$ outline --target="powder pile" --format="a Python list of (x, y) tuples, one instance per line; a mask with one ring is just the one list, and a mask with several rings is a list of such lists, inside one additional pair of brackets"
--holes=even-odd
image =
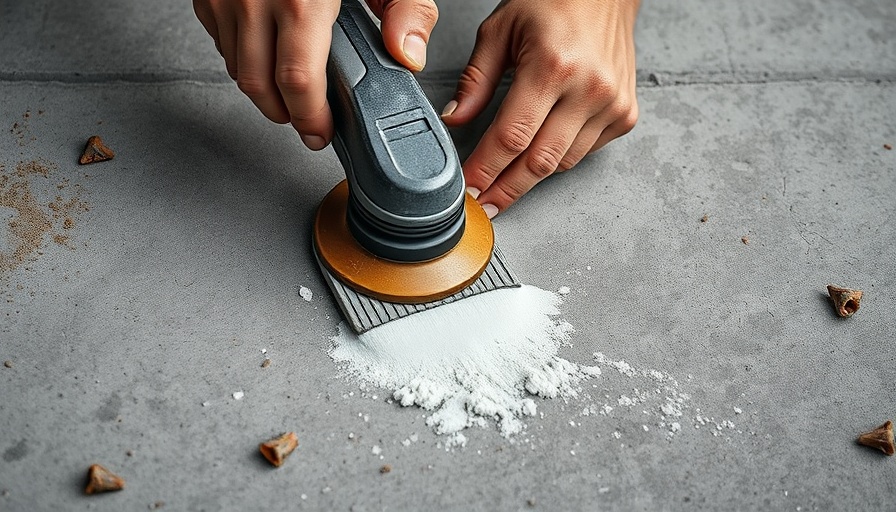
[[(636, 434), (674, 439), (688, 426), (730, 440), (729, 435), (742, 433), (732, 421), (705, 415), (700, 408), (692, 408), (692, 398), (671, 375), (655, 369), (639, 369), (622, 360), (614, 360), (599, 352), (593, 354), (594, 366), (586, 366), (558, 357), (559, 349), (570, 342), (573, 326), (559, 318), (562, 295), (530, 286), (492, 291), (393, 321), (357, 336), (345, 322), (340, 324), (329, 353), (346, 376), (359, 380), (362, 391), (369, 386), (391, 390), (393, 400), (406, 407), (417, 406), (429, 412), (426, 422), (437, 434), (446, 436), (445, 449), (463, 448), (468, 441), (463, 429), (495, 425), (499, 433), (508, 439), (526, 430), (526, 418), (536, 414), (538, 397), (580, 402), (579, 417), (616, 418), (611, 433), (616, 440)], [(601, 383), (584, 386), (586, 380), (601, 376)], [(635, 424), (633, 428), (619, 428), (619, 420)], [(743, 409), (729, 406), (726, 410), (741, 414)], [(582, 423), (570, 420), (573, 429)]]
[(464, 446), (466, 439), (460, 431), (471, 426), (484, 427), (494, 422), (502, 436), (509, 437), (525, 429), (524, 417), (536, 414), (534, 397), (555, 398), (570, 398), (578, 396), (580, 381), (600, 374), (599, 368), (579, 365), (558, 357), (559, 347), (569, 341), (573, 326), (558, 319), (560, 296), (528, 285), (518, 288), (495, 290), (387, 323), (362, 335), (357, 335), (342, 322), (329, 353), (345, 372), (371, 385), (393, 390), (393, 398), (403, 406), (417, 406), (431, 412), (426, 422), (438, 434), (450, 435), (447, 446)]

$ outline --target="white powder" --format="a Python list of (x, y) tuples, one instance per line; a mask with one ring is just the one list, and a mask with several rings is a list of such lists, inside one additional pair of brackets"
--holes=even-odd
[(525, 429), (524, 417), (536, 415), (534, 396), (546, 398), (576, 398), (581, 380), (601, 374), (599, 368), (577, 365), (557, 356), (560, 346), (568, 342), (573, 329), (569, 323), (556, 319), (561, 298), (556, 294), (529, 286), (495, 290), (387, 323), (358, 336), (343, 322), (329, 352), (346, 374), (373, 385), (393, 390), (393, 398), (404, 407), (417, 406), (430, 412), (426, 422), (438, 434), (450, 435), (445, 448), (465, 446), (467, 439), (460, 432), (468, 427), (495, 424), (503, 436), (508, 437)]
[[(655, 369), (638, 369), (623, 360), (614, 361), (599, 352), (594, 354), (595, 367), (571, 362), (558, 356), (560, 347), (569, 343), (573, 327), (558, 317), (562, 295), (529, 286), (519, 288), (495, 290), (390, 322), (358, 336), (345, 324), (340, 324), (329, 352), (346, 377), (357, 379), (362, 399), (376, 386), (390, 390), (394, 401), (405, 407), (417, 406), (425, 410), (426, 425), (447, 438), (435, 446), (449, 450), (466, 447), (468, 440), (463, 431), (468, 428), (495, 425), (500, 433), (508, 438), (525, 430), (527, 417), (545, 417), (537, 409), (537, 398), (575, 399), (589, 403), (581, 409), (581, 415), (594, 417), (655, 416), (658, 434), (670, 439), (682, 433), (682, 424), (690, 424), (698, 431), (702, 425), (714, 436), (735, 431), (735, 424), (727, 419), (719, 422), (695, 409), (695, 415), (689, 415), (691, 396), (681, 390), (675, 377)], [(628, 383), (638, 383), (638, 388), (624, 383), (617, 392), (611, 391), (614, 376), (608, 375), (601, 385), (608, 394), (599, 402), (580, 388), (584, 380), (601, 376), (601, 367), (613, 369)], [(417, 433), (400, 442), (405, 448), (418, 441)], [(382, 458), (380, 446), (375, 446), (372, 452)], [(644, 432), (654, 432), (648, 425), (641, 423)], [(623, 435), (617, 430), (611, 433), (616, 440)], [(570, 427), (580, 427), (580, 423), (569, 420)], [(359, 413), (366, 423), (370, 416)], [(355, 396), (351, 391), (344, 398)], [(736, 415), (743, 411), (733, 408)]]
[(306, 301), (311, 302), (313, 297), (313, 292), (308, 288), (304, 286), (301, 286), (299, 291), (299, 295)]
[(244, 393), (243, 391), (237, 391), (232, 394), (232, 396), (235, 400), (239, 400), (243, 399), (245, 394)]

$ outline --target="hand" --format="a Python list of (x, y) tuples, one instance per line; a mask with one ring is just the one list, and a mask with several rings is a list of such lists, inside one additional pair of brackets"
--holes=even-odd
[[(333, 138), (333, 119), (327, 100), (326, 70), (333, 25), (339, 12), (340, 0), (193, 0), (194, 11), (224, 58), (229, 75), (265, 116), (277, 123), (291, 123), (300, 135), (305, 145), (314, 150), (324, 149)], [(412, 71), (420, 71), (426, 63), (426, 45), (439, 14), (433, 0), (369, 0), (370, 9), (382, 20), (383, 37), (386, 48), (395, 59)]]
[(464, 174), (468, 186), (490, 217), (507, 208), (540, 181), (553, 173), (570, 169), (585, 156), (633, 129), (638, 116), (635, 88), (635, 56), (633, 33), (639, 0), (557, 0), (550, 2), (536, 2), (529, 0), (504, 0), (481, 25), (470, 61), (460, 78), (454, 99), (446, 105), (441, 118), (451, 127), (467, 123), (483, 111), (490, 101), (506, 70), (514, 69), (511, 86), (492, 123), (464, 165)]

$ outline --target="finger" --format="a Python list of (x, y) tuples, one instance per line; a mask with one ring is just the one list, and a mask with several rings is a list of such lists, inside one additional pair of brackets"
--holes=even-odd
[(274, 80), (276, 30), (272, 18), (257, 10), (245, 17), (238, 35), (238, 65), (237, 84), (241, 91), (246, 94), (266, 117), (277, 123), (287, 123), (291, 118)]
[(236, 80), (238, 72), (237, 47), (237, 35), (238, 31), (236, 18), (228, 12), (220, 12), (216, 14), (216, 23), (219, 36), (217, 40), (219, 51), (224, 58), (227, 71), (231, 78)]
[(439, 15), (437, 6), (433, 0), (392, 0), (374, 3), (382, 5), (382, 11), (375, 13), (381, 18), (381, 28), (384, 44), (391, 55), (403, 65), (413, 71), (420, 71), (426, 66), (426, 47), (429, 41), (431, 32), (437, 21)]
[(529, 147), (502, 172), (496, 178), (492, 184), (479, 195), (478, 200), (490, 217), (507, 208), (541, 181), (555, 172), (560, 164), (561, 160), (568, 151), (585, 123), (573, 122), (572, 110), (560, 102), (545, 120)]
[(321, 20), (321, 12), (304, 13), (296, 12), (278, 17), (277, 58), (275, 69), (275, 81), (289, 113), (291, 122), (300, 135), (306, 146), (313, 150), (323, 149), (333, 137), (333, 125), (331, 113), (326, 97), (326, 67), (333, 25), (338, 11), (334, 10), (326, 20)]
[(638, 119), (638, 108), (637, 103), (635, 99), (630, 110), (624, 112), (622, 116), (604, 115), (595, 116), (588, 121), (579, 133), (572, 145), (561, 161), (558, 171), (562, 172), (571, 168), (576, 165), (587, 155), (598, 150), (611, 141), (626, 134), (632, 130)]
[(454, 98), (443, 108), (442, 119), (448, 126), (456, 126), (467, 123), (476, 117), (487, 107), (495, 92), (509, 63), (507, 38), (507, 31), (501, 29), (493, 19), (487, 20), (480, 26), (470, 60), (460, 76)]
[(557, 171), (562, 172), (571, 168), (580, 162), (586, 155), (592, 151), (592, 147), (607, 127), (605, 120), (599, 117), (594, 117), (588, 120), (577, 135), (569, 149), (560, 161)]
[(527, 149), (544, 122), (556, 101), (556, 92), (547, 90), (528, 73), (524, 72), (522, 76), (518, 75), (498, 111), (494, 120), (482, 137), (479, 143), (464, 164), (464, 173), (468, 186), (483, 191), (489, 188), (498, 175), (522, 153)]
[(218, 30), (214, 15), (207, 3), (199, 0), (193, 0), (193, 7), (197, 18), (215, 42), (217, 48), (218, 46)]
[(637, 122), (639, 114), (637, 103), (634, 103), (632, 109), (624, 116), (616, 120), (603, 131), (600, 136), (591, 147), (589, 152), (594, 152), (600, 149), (613, 140), (628, 133), (633, 129)]

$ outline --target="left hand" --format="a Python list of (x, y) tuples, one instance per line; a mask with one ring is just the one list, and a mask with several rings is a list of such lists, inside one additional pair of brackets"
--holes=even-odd
[(492, 123), (464, 165), (466, 184), (490, 217), (506, 209), (540, 181), (553, 173), (570, 169), (585, 156), (632, 129), (639, 117), (635, 89), (635, 55), (633, 31), (640, 0), (556, 0), (549, 2), (534, 2), (530, 0), (504, 0), (481, 25), (470, 61), (460, 78), (454, 99), (446, 105), (442, 118), (448, 126), (457, 126), (469, 122), (484, 110), (490, 101), (506, 69), (514, 69), (512, 84)]

